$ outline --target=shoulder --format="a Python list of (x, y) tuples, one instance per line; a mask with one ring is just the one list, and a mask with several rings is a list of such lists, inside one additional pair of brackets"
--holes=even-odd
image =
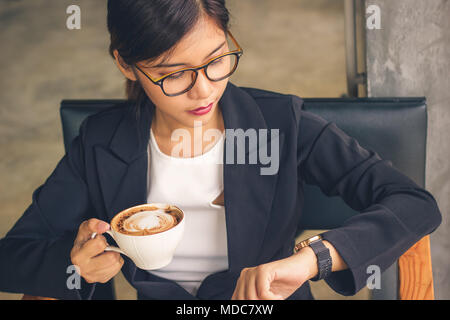
[(262, 89), (247, 87), (238, 87), (252, 97), (258, 105), (265, 116), (266, 119), (270, 120), (274, 114), (277, 117), (284, 116), (295, 122), (298, 129), (301, 125), (303, 129), (313, 127), (316, 129), (321, 128), (328, 124), (328, 121), (313, 113), (303, 110), (304, 100), (299, 96), (292, 94), (286, 94)]
[(249, 87), (239, 87), (240, 90), (252, 98), (252, 99), (258, 106), (268, 124), (273, 123), (273, 126), (282, 126), (287, 124), (285, 123), (290, 123), (297, 122), (303, 102), (303, 100), (298, 96), (291, 94), (286, 94), (273, 91)]
[(79, 133), (83, 140), (91, 144), (102, 143), (110, 141), (115, 132), (122, 121), (133, 112), (135, 112), (135, 108), (134, 104), (127, 101), (123, 101), (89, 116), (85, 118), (81, 125)]
[(248, 87), (238, 87), (244, 91), (248, 94), (259, 104), (263, 107), (274, 107), (281, 108), (284, 106), (288, 107), (298, 103), (300, 107), (303, 102), (303, 100), (299, 97), (295, 95), (289, 94), (285, 94), (268, 90), (261, 89)]

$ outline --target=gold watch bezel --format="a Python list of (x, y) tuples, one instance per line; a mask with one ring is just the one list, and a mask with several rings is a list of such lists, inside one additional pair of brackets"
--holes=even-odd
[(296, 245), (294, 249), (295, 253), (296, 253), (301, 249), (308, 246), (312, 243), (317, 241), (322, 240), (322, 236), (320, 235), (316, 235), (300, 242)]

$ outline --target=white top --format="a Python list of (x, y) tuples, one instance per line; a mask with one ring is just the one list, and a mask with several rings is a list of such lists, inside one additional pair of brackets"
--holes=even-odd
[(161, 152), (151, 129), (149, 148), (149, 159), (148, 194), (147, 203), (166, 203), (175, 205), (185, 212), (185, 229), (182, 241), (176, 250), (172, 261), (169, 265), (157, 270), (148, 271), (154, 275), (175, 281), (190, 293), (195, 296), (200, 285), (204, 278), (212, 273), (228, 270), (227, 239), (224, 207), (211, 203), (223, 192), (223, 167), (224, 135), (204, 154), (190, 158), (172, 157)]

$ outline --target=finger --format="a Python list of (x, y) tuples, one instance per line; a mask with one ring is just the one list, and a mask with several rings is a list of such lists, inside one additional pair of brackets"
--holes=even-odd
[(236, 286), (231, 299), (233, 300), (237, 300), (238, 298), (238, 294), (240, 291), (241, 284), (242, 278), (242, 272), (241, 275), (238, 280), (236, 284)]
[(105, 232), (110, 228), (109, 224), (101, 220), (94, 218), (93, 218), (83, 222), (80, 226), (79, 229), (77, 236), (75, 240), (75, 243), (83, 243), (89, 240), (91, 235), (91, 234), (95, 232), (99, 234), (103, 234)]
[(236, 286), (231, 299), (234, 300), (239, 300), (238, 295), (240, 291), (241, 282), (239, 279), (236, 284)]
[(90, 260), (90, 267), (92, 270), (89, 275), (96, 278), (98, 282), (106, 282), (117, 274), (121, 269), (124, 263), (124, 261), (120, 254), (115, 252), (106, 252)]
[(107, 251), (91, 259), (90, 263), (97, 269), (100, 270), (109, 268), (111, 266), (117, 266), (118, 264), (123, 262), (123, 260), (120, 255), (120, 253), (109, 251)]
[(274, 299), (274, 297), (271, 291), (270, 292), (271, 284), (271, 279), (270, 275), (267, 271), (263, 271), (258, 273), (255, 279), (255, 283), (256, 293), (259, 299), (266, 300), (270, 300)]
[(247, 269), (242, 270), (242, 271), (239, 279), (235, 290), (236, 291), (235, 298), (237, 300), (243, 300), (245, 297), (245, 286)]
[(85, 268), (88, 264), (91, 258), (103, 252), (108, 244), (104, 236), (98, 236), (94, 239), (91, 239), (81, 244), (76, 243), (72, 249), (71, 253), (71, 257), (72, 263), (78, 266), (83, 268), (85, 271)]
[(109, 245), (108, 244), (105, 237), (97, 234), (97, 238), (91, 239), (85, 242), (81, 247), (78, 253), (79, 258), (81, 261), (85, 261), (91, 259), (96, 256), (104, 252), (105, 248)]
[(103, 252), (103, 253), (92, 258), (85, 264), (83, 268), (84, 274), (92, 278), (98, 279), (102, 277), (107, 273), (112, 270), (116, 268), (120, 269), (123, 264), (123, 260), (118, 253), (112, 252)]
[(247, 273), (247, 277), (244, 288), (244, 299), (249, 300), (257, 300), (258, 298), (256, 290), (256, 280), (257, 272), (256, 270), (252, 270), (248, 272)]
[(104, 221), (97, 219), (93, 218), (88, 220), (87, 226), (89, 234), (91, 234), (95, 232), (99, 234), (102, 234), (108, 230), (109, 230), (110, 227), (108, 223)]

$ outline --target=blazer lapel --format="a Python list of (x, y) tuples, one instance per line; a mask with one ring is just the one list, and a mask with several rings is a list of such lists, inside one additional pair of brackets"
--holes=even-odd
[[(262, 165), (258, 158), (257, 164), (250, 164), (249, 159), (250, 153), (259, 151), (254, 146), (246, 147), (246, 164), (226, 163), (227, 147), (234, 146), (234, 155), (238, 154), (236, 143), (231, 143), (229, 138), (234, 138), (227, 135), (224, 151), (224, 199), (225, 205), (228, 243), (229, 269), (233, 272), (249, 266), (256, 261), (262, 245), (269, 216), (272, 209), (272, 204), (278, 175), (262, 175), (260, 170), (267, 165)], [(267, 130), (267, 140), (262, 139), (262, 145), (266, 145), (270, 152), (272, 143), (270, 131), (260, 110), (253, 97), (229, 82), (228, 87), (220, 101), (224, 120), (225, 128), (230, 129), (242, 129), (245, 133), (248, 129), (255, 130), (258, 134), (262, 128)], [(281, 133), (276, 138), (279, 143), (279, 152), (281, 153), (285, 135)], [(258, 142), (262, 136), (258, 136)]]
[(148, 105), (141, 110), (140, 118), (137, 118), (133, 108), (129, 108), (126, 114), (120, 123), (114, 135), (108, 148), (100, 146), (95, 146), (95, 152), (98, 174), (106, 210), (107, 214), (110, 219), (116, 214), (129, 207), (141, 204), (146, 203), (148, 158), (147, 155), (147, 146), (150, 134), (150, 126), (154, 108), (152, 105)]

